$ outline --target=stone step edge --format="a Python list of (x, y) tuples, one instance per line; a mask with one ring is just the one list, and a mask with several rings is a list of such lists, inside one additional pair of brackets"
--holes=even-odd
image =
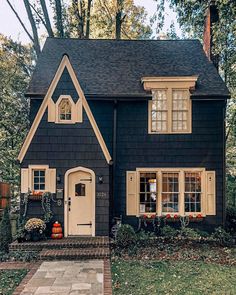
[(69, 243), (71, 244), (65, 243), (51, 243), (47, 244), (47, 243), (42, 244), (32, 243), (24, 243), (14, 244), (14, 243), (9, 245), (9, 250), (12, 251), (20, 250), (25, 251), (29, 250), (32, 251), (38, 251), (44, 249), (63, 249), (65, 248), (70, 249), (74, 248), (79, 249), (83, 249), (88, 247), (91, 248), (101, 248), (101, 247), (105, 248), (109, 248), (109, 242), (99, 242), (101, 243), (85, 242), (81, 243), (75, 242), (77, 243)]
[(110, 256), (110, 250), (106, 248), (95, 248), (97, 249), (92, 248), (88, 248), (88, 249), (61, 249), (57, 249), (53, 250), (43, 249), (39, 254), (39, 258), (42, 260), (52, 260), (75, 259), (98, 259), (109, 258)]

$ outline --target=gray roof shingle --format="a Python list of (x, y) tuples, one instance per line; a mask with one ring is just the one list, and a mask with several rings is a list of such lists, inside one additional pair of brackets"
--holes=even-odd
[(201, 44), (198, 40), (91, 40), (48, 38), (45, 44), (33, 75), (28, 89), (26, 95), (45, 95), (47, 90), (60, 63), (63, 54), (67, 54), (69, 57), (85, 95), (108, 96), (141, 96), (146, 94), (141, 83), (141, 78), (145, 76), (184, 76), (199, 75), (196, 88), (192, 96), (229, 96), (228, 89), (213, 65), (206, 57)]

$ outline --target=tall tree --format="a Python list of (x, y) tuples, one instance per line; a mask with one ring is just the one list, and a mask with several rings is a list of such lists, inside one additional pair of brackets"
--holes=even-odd
[(40, 0), (40, 2), (42, 9), (45, 21), (45, 26), (47, 30), (49, 38), (50, 37), (54, 37), (54, 34), (52, 28), (51, 23), (48, 12), (47, 7), (45, 1), (46, 0)]
[(33, 34), (34, 43), (34, 47), (37, 55), (38, 57), (41, 51), (39, 41), (38, 33), (35, 20), (32, 13), (31, 7), (29, 1), (30, 0), (24, 0), (24, 3), (28, 17), (28, 18), (30, 22)]
[(29, 104), (28, 100), (24, 97), (24, 93), (27, 87), (30, 76), (32, 72), (34, 61), (34, 57), (32, 48), (20, 44), (0, 34), (0, 107), (1, 111), (0, 122), (0, 178), (4, 181), (14, 184), (19, 184), (19, 167), (17, 161), (17, 157), (23, 140), (28, 128), (28, 120)]
[(228, 102), (227, 113), (227, 119), (226, 124), (227, 128), (226, 133), (227, 144), (226, 155), (227, 189), (227, 194), (229, 203), (236, 204), (236, 150), (235, 146), (236, 142), (236, 0), (225, 0), (205, 1), (197, 0), (193, 1), (183, 0), (170, 0), (170, 3), (177, 13), (179, 22), (183, 30), (188, 33), (192, 37), (196, 37), (202, 40), (204, 25), (204, 21), (208, 5), (213, 1), (219, 12), (219, 21), (213, 25), (213, 47), (214, 53), (220, 57), (219, 72), (227, 84), (231, 93), (232, 99)]
[(62, 38), (64, 37), (64, 31), (63, 22), (62, 9), (62, 5), (61, 0), (55, 0), (55, 10), (56, 12), (54, 16), (56, 21), (56, 25), (58, 36)]

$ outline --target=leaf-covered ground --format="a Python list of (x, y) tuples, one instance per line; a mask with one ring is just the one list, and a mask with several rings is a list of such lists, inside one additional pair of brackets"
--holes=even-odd
[(135, 295), (140, 294), (144, 295), (157, 294), (173, 294), (177, 295), (190, 294), (198, 295), (203, 294), (236, 294), (236, 267), (232, 265), (223, 265), (211, 263), (207, 263), (200, 261), (155, 261), (135, 260), (113, 259), (112, 262), (112, 270), (113, 292), (114, 295)]
[(0, 295), (11, 295), (15, 289), (20, 283), (27, 273), (27, 270), (23, 269), (21, 270), (0, 270)]

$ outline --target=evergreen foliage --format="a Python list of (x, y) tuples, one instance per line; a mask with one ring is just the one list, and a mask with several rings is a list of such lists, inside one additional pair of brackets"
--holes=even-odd
[(9, 250), (9, 245), (12, 241), (12, 236), (10, 218), (9, 209), (7, 206), (4, 210), (2, 220), (0, 226), (0, 251), (8, 252)]

